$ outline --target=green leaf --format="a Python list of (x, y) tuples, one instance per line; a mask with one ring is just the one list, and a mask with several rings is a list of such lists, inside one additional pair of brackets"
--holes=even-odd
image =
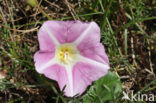
[(100, 97), (102, 101), (111, 100), (116, 100), (122, 91), (122, 88), (120, 80), (116, 74), (112, 72), (107, 72), (109, 73), (95, 82), (95, 90), (96, 94)]
[(36, 0), (27, 0), (27, 3), (32, 6), (35, 7), (38, 5), (38, 1)]
[(84, 101), (83, 99), (83, 103), (87, 103), (91, 101), (95, 103), (113, 103), (117, 102), (117, 100), (121, 94), (122, 92), (122, 88), (120, 80), (116, 74), (112, 72), (107, 72), (109, 73), (98, 80), (94, 82), (96, 83), (89, 89), (89, 90), (85, 96)]

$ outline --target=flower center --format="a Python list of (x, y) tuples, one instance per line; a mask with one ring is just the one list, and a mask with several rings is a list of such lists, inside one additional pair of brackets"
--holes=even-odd
[(70, 64), (75, 62), (77, 54), (79, 53), (75, 45), (67, 43), (68, 44), (63, 44), (58, 46), (57, 48), (56, 46), (56, 50), (55, 54), (56, 58), (59, 62), (61, 64), (65, 65), (66, 64)]

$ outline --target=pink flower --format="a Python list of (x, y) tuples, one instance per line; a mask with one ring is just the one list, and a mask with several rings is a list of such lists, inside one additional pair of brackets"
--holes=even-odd
[(40, 50), (34, 54), (35, 67), (37, 71), (38, 72), (45, 75), (45, 76), (49, 78), (57, 81), (61, 90), (62, 90), (65, 85), (66, 85), (65, 91), (65, 95), (71, 97), (77, 94), (82, 94), (85, 90), (93, 81), (97, 80), (108, 72), (109, 66), (109, 62), (108, 57), (105, 52), (103, 45), (100, 42), (100, 30), (98, 26), (95, 22), (85, 23), (78, 21), (48, 21), (43, 24), (38, 33), (38, 38), (40, 46)]

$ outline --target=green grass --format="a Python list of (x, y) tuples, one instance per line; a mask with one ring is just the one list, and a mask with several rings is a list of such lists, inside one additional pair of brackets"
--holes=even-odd
[[(78, 103), (85, 100), (87, 95), (90, 95), (86, 98), (90, 98), (94, 97), (94, 95), (85, 94), (79, 97), (68, 98), (63, 96), (63, 92), (59, 91), (59, 90), (54, 81), (52, 81), (37, 73), (34, 68), (33, 55), (38, 49), (38, 44), (36, 36), (37, 30), (27, 33), (17, 31), (14, 29), (28, 30), (37, 26), (35, 25), (40, 25), (48, 19), (59, 20), (73, 20), (74, 18), (79, 19), (83, 21), (91, 21), (93, 20), (98, 23), (101, 29), (101, 41), (104, 45), (107, 53), (109, 57), (111, 67), (111, 71), (115, 72), (119, 77), (125, 76), (129, 75), (129, 78), (121, 80), (123, 84), (129, 81), (138, 86), (138, 88), (133, 87), (136, 92), (140, 91), (144, 93), (155, 93), (155, 86), (156, 82), (154, 78), (155, 74), (153, 69), (153, 74), (146, 71), (146, 75), (153, 75), (152, 76), (149, 81), (147, 78), (146, 86), (139, 87), (138, 85), (143, 82), (136, 81), (140, 73), (138, 72), (140, 68), (144, 70), (147, 69), (152, 72), (150, 64), (152, 62), (154, 70), (155, 65), (154, 59), (149, 56), (149, 52), (155, 54), (156, 50), (150, 48), (154, 46), (156, 38), (153, 34), (156, 30), (155, 31), (156, 23), (153, 22), (156, 21), (156, 17), (155, 13), (156, 7), (153, 5), (156, 3), (154, 0), (150, 5), (150, 2), (145, 0), (121, 0), (122, 4), (120, 6), (119, 1), (115, 0), (80, 0), (81, 7), (78, 7), (72, 11), (73, 16), (69, 13), (65, 16), (59, 16), (59, 18), (51, 18), (42, 7), (41, 15), (34, 17), (28, 17), (32, 20), (27, 20), (24, 24), (19, 22), (11, 22), (8, 20), (16, 20), (15, 15), (17, 15), (11, 7), (16, 5), (12, 2), (8, 1), (11, 6), (9, 13), (12, 14), (11, 17), (6, 17), (6, 11), (2, 11), (3, 7), (0, 7), (0, 58), (0, 71), (7, 70), (7, 74), (6, 78), (2, 81), (0, 81), (0, 96), (1, 98), (1, 94), (4, 102), (4, 97), (9, 98), (3, 93), (4, 91), (8, 94), (12, 95), (12, 98), (7, 100), (8, 103), (12, 103), (19, 102), (26, 103), (30, 99), (29, 96), (35, 100), (32, 101), (37, 101), (33, 97), (38, 96), (35, 98), (41, 98), (36, 94), (38, 89), (42, 88), (46, 88), (47, 92), (40, 102), (45, 103), (48, 97), (52, 101), (59, 103)], [(122, 93), (116, 102), (119, 103), (130, 103), (130, 101), (123, 101), (122, 98)], [(141, 77), (146, 79), (145, 75), (141, 75)], [(39, 19), (36, 23), (36, 17)], [(30, 14), (25, 11), (28, 16)], [(133, 44), (134, 47), (135, 48), (131, 48)], [(57, 4), (60, 6), (63, 4)], [(109, 101), (109, 103), (114, 103), (110, 101)], [(141, 47), (141, 50), (138, 48)], [(42, 6), (45, 4), (41, 4)], [(35, 92), (34, 94), (31, 92)], [(135, 57), (134, 59), (133, 54)], [(92, 89), (92, 87), (89, 88)]]

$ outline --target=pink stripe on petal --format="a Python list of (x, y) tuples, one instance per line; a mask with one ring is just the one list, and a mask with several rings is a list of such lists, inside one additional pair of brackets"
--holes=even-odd
[(102, 68), (97, 67), (99, 66), (94, 66), (93, 64), (85, 63), (85, 61), (83, 62), (78, 62), (73, 68), (73, 74), (74, 90), (74, 94), (80, 94), (80, 95), (85, 91), (88, 86), (92, 84), (93, 81), (97, 80), (103, 76), (108, 72), (108, 69)]

